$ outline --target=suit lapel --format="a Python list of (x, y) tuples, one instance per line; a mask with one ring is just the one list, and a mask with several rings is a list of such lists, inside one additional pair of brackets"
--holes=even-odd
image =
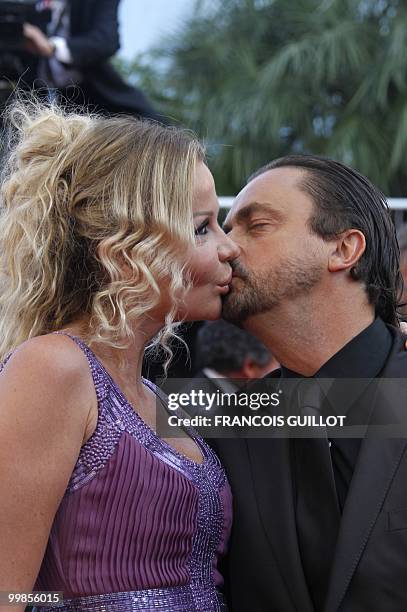
[(262, 525), (285, 583), (293, 601), (293, 607), (304, 612), (311, 612), (313, 608), (311, 603), (302, 568), (297, 539), (293, 500), (290, 448), (290, 439), (247, 439), (249, 459), (251, 464), (253, 483)]
[[(351, 483), (343, 512), (324, 612), (334, 612), (338, 609), (346, 593), (387, 495), (391, 484), (407, 446), (407, 439), (383, 439), (375, 438), (374, 425), (367, 427), (366, 436), (362, 443), (359, 457)], [(406, 409), (406, 393), (397, 392), (393, 384), (391, 397), (378, 393), (375, 399), (372, 414), (372, 421), (374, 424), (376, 414), (380, 423), (380, 414), (391, 411), (396, 415)], [(404, 350), (404, 341), (396, 337), (386, 366), (382, 374), (382, 378), (398, 378), (406, 371), (406, 356)]]
[(352, 578), (368, 540), (384, 501), (407, 444), (407, 440), (401, 439), (386, 440), (376, 439), (364, 439), (358, 462), (351, 484), (342, 517), (335, 554), (325, 608), (325, 612), (333, 612), (338, 609)]

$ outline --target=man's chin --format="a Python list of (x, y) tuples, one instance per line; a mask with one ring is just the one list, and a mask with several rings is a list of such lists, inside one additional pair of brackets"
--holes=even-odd
[(222, 300), (222, 315), (221, 315), (223, 319), (242, 328), (247, 317), (244, 306), (239, 300), (236, 296), (232, 293), (225, 296)]
[(237, 294), (232, 291), (222, 299), (222, 318), (227, 321), (245, 329), (250, 328), (253, 323), (255, 323), (257, 317), (270, 312), (278, 305), (277, 301), (273, 302), (272, 300), (264, 301), (253, 299), (255, 298), (254, 291), (243, 294), (243, 292)]

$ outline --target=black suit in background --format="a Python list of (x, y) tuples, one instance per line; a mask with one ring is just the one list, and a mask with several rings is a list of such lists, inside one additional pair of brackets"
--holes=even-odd
[[(110, 113), (125, 113), (155, 119), (163, 122), (164, 118), (158, 115), (141, 91), (127, 84), (112, 66), (109, 60), (119, 50), (119, 35), (118, 12), (119, 0), (67, 0), (70, 8), (70, 35), (66, 40), (73, 59), (72, 67), (78, 69), (83, 76), (83, 81), (76, 87), (69, 87), (60, 92), (69, 101), (79, 105), (85, 104), (90, 106), (92, 110), (98, 110)], [(42, 84), (37, 82), (37, 86)]]
[[(228, 474), (234, 496), (234, 519), (226, 577), (231, 612), (311, 612), (315, 610), (311, 600), (302, 565), (296, 528), (292, 449), (292, 439), (225, 439), (212, 441)], [(341, 520), (325, 605), (320, 612), (404, 612), (407, 607), (407, 439), (369, 439), (369, 428), (366, 437), (361, 444)], [(391, 334), (391, 349), (381, 373), (382, 378), (404, 378), (407, 372), (407, 354), (404, 348), (404, 339), (396, 329), (388, 328)], [(407, 392), (405, 380), (400, 380), (400, 384), (391, 397), (376, 396), (372, 414), (388, 409), (403, 415), (407, 409)]]

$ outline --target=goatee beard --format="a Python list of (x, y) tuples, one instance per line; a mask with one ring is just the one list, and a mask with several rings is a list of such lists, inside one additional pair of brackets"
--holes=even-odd
[(312, 257), (306, 260), (295, 257), (284, 261), (283, 265), (259, 274), (250, 273), (241, 264), (236, 263), (232, 266), (237, 277), (241, 280), (235, 282), (230, 291), (223, 299), (222, 317), (226, 320), (237, 325), (241, 324), (249, 317), (269, 311), (278, 305), (285, 299), (294, 299), (309, 292), (321, 279), (323, 275), (323, 267)]

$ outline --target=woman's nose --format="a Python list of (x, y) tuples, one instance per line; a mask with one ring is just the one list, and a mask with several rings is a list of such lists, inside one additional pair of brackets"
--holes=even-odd
[(239, 256), (240, 252), (240, 248), (237, 243), (234, 242), (228, 235), (224, 234), (224, 238), (218, 248), (219, 259), (222, 261), (227, 261), (235, 259)]

